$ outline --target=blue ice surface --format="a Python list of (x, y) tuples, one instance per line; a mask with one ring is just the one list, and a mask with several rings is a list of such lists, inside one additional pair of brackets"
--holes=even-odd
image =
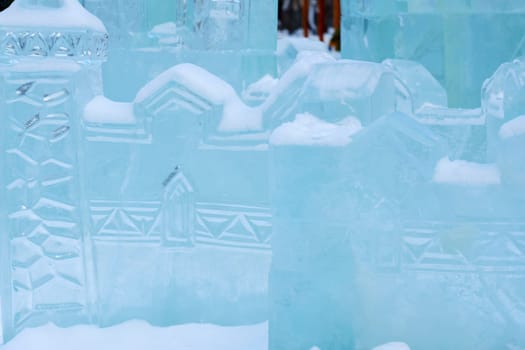
[(525, 26), (524, 9), (522, 0), (497, 1), (489, 0), (394, 0), (365, 0), (363, 1), (341, 1), (342, 11), (342, 56), (348, 58), (381, 61), (388, 58), (397, 58), (419, 61), (442, 83), (448, 92), (450, 105), (454, 107), (474, 108), (479, 106), (479, 92), (484, 80), (488, 78), (503, 63), (524, 54), (523, 30)]
[[(107, 326), (138, 318), (158, 327), (198, 322), (228, 326), (260, 323), (269, 319), (269, 349), (370, 349), (379, 344), (401, 339), (416, 349), (519, 349), (525, 347), (525, 170), (522, 158), (525, 145), (524, 59), (520, 57), (521, 7), (512, 2), (452, 1), (436, 9), (431, 1), (398, 1), (391, 8), (376, 1), (362, 1), (360, 8), (343, 1), (343, 56), (365, 60), (337, 59), (318, 49), (276, 49), (276, 1), (220, 0), (198, 1), (96, 1), (58, 0), (18, 0), (0, 15), (0, 86), (3, 121), (0, 139), (0, 345), (26, 328), (52, 322), (62, 327), (80, 324)], [(260, 95), (247, 100), (249, 87)], [(500, 29), (486, 23), (505, 23)], [(487, 36), (499, 39), (481, 42)]]

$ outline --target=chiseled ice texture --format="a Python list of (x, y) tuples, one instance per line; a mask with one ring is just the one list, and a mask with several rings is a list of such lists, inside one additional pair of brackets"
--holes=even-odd
[(423, 65), (414, 61), (394, 59), (387, 59), (383, 63), (394, 75), (396, 90), (396, 110), (406, 113), (429, 127), (437, 134), (447, 140), (449, 149), (448, 156), (452, 159), (461, 159), (471, 161), (483, 162), (487, 161), (487, 143), (485, 117), (480, 108), (470, 109), (453, 108), (447, 107), (448, 98), (445, 90), (441, 85)]
[[(383, 115), (394, 111), (396, 107), (396, 87), (393, 74), (381, 64), (363, 61), (341, 60), (336, 62), (327, 55), (314, 52), (306, 52), (298, 57), (295, 63), (281, 78), (275, 90), (277, 94), (273, 100), (272, 95), (265, 101), (266, 105), (272, 104), (264, 109), (264, 126), (272, 129), (284, 122), (292, 121), (296, 114), (307, 112), (327, 121), (339, 120), (346, 117), (357, 117), (363, 124), (367, 125)], [(304, 79), (295, 78), (300, 76), (302, 71)], [(286, 84), (290, 79), (294, 84)]]
[(131, 100), (138, 89), (148, 81), (175, 64), (191, 62), (206, 69), (230, 83), (239, 92), (267, 74), (275, 75), (277, 70), (274, 54), (277, 38), (277, 0), (175, 0), (171, 1), (157, 0), (83, 0), (84, 6), (102, 19), (107, 25), (110, 36), (110, 51), (109, 60), (104, 69), (106, 95), (115, 100)]
[(450, 106), (456, 107), (474, 108), (479, 106), (479, 92), (482, 84), (500, 64), (523, 54), (525, 20), (524, 15), (525, 9), (521, 0), (500, 1), (486, 0), (442, 0), (438, 1), (424, 0), (360, 0), (358, 1), (342, 1), (342, 55), (346, 58), (380, 61), (392, 57), (415, 60), (423, 64), (444, 86), (448, 92)]
[(448, 107), (448, 99), (446, 91), (430, 72), (421, 64), (415, 61), (396, 59), (388, 59), (383, 61), (383, 65), (394, 74), (397, 93), (397, 109), (405, 113), (410, 114), (417, 113), (420, 109), (431, 106), (444, 107)]
[[(363, 129), (344, 127), (341, 121), (332, 124), (318, 119), (316, 124), (299, 115), (294, 121), (276, 128), (271, 137), (271, 167), (272, 207), (274, 216), (273, 257), (270, 278), (270, 298), (272, 307), (270, 315), (270, 349), (303, 349), (314, 343), (321, 349), (364, 349), (396, 338), (384, 339), (378, 336), (363, 343), (353, 324), (354, 319), (363, 316), (354, 310), (358, 291), (354, 274), (357, 265), (352, 252), (355, 236), (351, 232), (352, 226), (360, 222), (365, 238), (382, 231), (376, 242), (370, 242), (374, 261), (386, 265), (390, 264), (389, 249), (395, 248), (394, 239), (398, 227), (399, 199), (413, 195), (410, 186), (431, 179), (434, 164), (442, 155), (438, 146), (440, 140), (410, 117), (396, 113), (382, 117)], [(292, 134), (301, 129), (309, 130), (300, 139)], [(386, 245), (384, 250), (373, 251), (374, 245), (382, 242)], [(377, 310), (389, 314), (389, 309)], [(388, 284), (380, 287), (388, 290)]]
[(500, 138), (500, 130), (506, 137), (515, 130), (508, 126), (503, 130), (502, 125), (520, 116), (525, 115), (525, 85), (523, 81), (523, 77), (525, 73), (525, 57), (519, 57), (516, 60), (502, 64), (492, 76), (484, 83), (482, 93), (482, 106), (483, 112), (486, 118), (488, 149), (488, 156), (493, 161), (497, 156), (497, 149)]
[(491, 161), (496, 161), (502, 170), (502, 181), (508, 186), (523, 186), (525, 182), (524, 164), (520, 159), (524, 147), (525, 121), (525, 87), (523, 80), (525, 73), (525, 57), (520, 57), (512, 62), (504, 63), (484, 85), (482, 95), (482, 108), (486, 118), (488, 156)]
[[(524, 345), (525, 310), (523, 306), (525, 280), (524, 259), (525, 215), (522, 209), (525, 202), (523, 184), (505, 182), (505, 169), (492, 164), (453, 160), (447, 157), (447, 142), (426, 126), (407, 116), (396, 113), (381, 118), (354, 134), (340, 122), (327, 126), (327, 122), (297, 116), (294, 122), (278, 127), (271, 136), (271, 171), (272, 205), (274, 217), (273, 258), (270, 279), (270, 349), (302, 349), (314, 343), (321, 349), (366, 349), (393, 339), (401, 339), (413, 348), (436, 349), (501, 349)], [(514, 143), (503, 150), (516, 155), (524, 134), (517, 132)], [(521, 130), (522, 120), (516, 119), (512, 130)], [(299, 138), (293, 131), (310, 129)], [(346, 137), (346, 142), (332, 142)]]
[(190, 64), (181, 64), (168, 69), (141, 89), (132, 103), (121, 104), (99, 95), (87, 105), (84, 116), (85, 128), (86, 192), (89, 209), (89, 231), (92, 239), (98, 297), (98, 314), (101, 324), (106, 325), (132, 318), (146, 319), (157, 326), (188, 322), (211, 322), (224, 325), (260, 322), (266, 319), (267, 278), (270, 260), (271, 220), (269, 206), (267, 178), (267, 136), (260, 127), (260, 110), (244, 105), (230, 85), (203, 69)]
[[(8, 340), (23, 328), (49, 322), (64, 326), (80, 323), (94, 323), (105, 326), (134, 318), (144, 319), (157, 326), (188, 322), (211, 322), (225, 326), (261, 322), (267, 319), (267, 279), (270, 261), (271, 220), (267, 179), (267, 133), (262, 126), (262, 107), (252, 108), (243, 103), (231, 85), (203, 69), (188, 63), (170, 68), (142, 87), (130, 102), (116, 102), (102, 95), (101, 64), (106, 57), (107, 35), (103, 24), (84, 10), (76, 0), (18, 1), (0, 15), (0, 29), (3, 34), (1, 75), (2, 103), (6, 116), (0, 139), (1, 188), (0, 227), (5, 234), (0, 240), (0, 290), (2, 341)], [(38, 18), (32, 26), (27, 16)]]
[(107, 38), (103, 24), (89, 13), (75, 0), (18, 0), (7, 10), (0, 14), (1, 52), (0, 80), (3, 117), (0, 132), (0, 231), (0, 295), (3, 341), (7, 340), (23, 328), (49, 322), (64, 326), (91, 320), (90, 271), (86, 264), (86, 237), (83, 225), (82, 174), (78, 151), (80, 142), (82, 107), (96, 94), (100, 93), (100, 65), (105, 58)]

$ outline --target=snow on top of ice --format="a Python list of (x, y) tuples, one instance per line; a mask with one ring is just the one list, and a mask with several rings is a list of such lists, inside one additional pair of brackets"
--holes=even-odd
[(280, 96), (296, 81), (302, 77), (307, 77), (315, 65), (328, 62), (335, 62), (335, 58), (327, 53), (325, 52), (317, 52), (305, 51), (299, 53), (293, 65), (284, 73), (268, 98), (261, 107), (264, 111), (273, 104), (277, 99)]
[[(166, 22), (154, 26), (149, 32), (149, 35), (158, 39), (159, 44), (168, 45), (181, 45), (184, 39), (181, 37), (181, 33), (185, 32), (187, 29), (183, 27), (178, 27), (176, 23), (172, 22)], [(142, 48), (139, 50), (144, 51), (152, 50), (154, 51), (158, 50), (158, 48)]]
[(170, 35), (177, 34), (177, 27), (176, 23), (172, 22), (166, 22), (164, 23), (158, 24), (153, 27), (150, 32), (150, 34), (165, 35)]
[(434, 182), (439, 183), (463, 185), (496, 185), (501, 183), (501, 177), (499, 169), (495, 164), (485, 164), (470, 162), (462, 160), (456, 160), (452, 161), (448, 158), (443, 158), (437, 162), (433, 179)]
[(83, 117), (85, 121), (95, 123), (127, 124), (131, 124), (135, 123), (136, 119), (133, 112), (133, 104), (129, 103), (115, 102), (101, 95), (100, 95), (93, 98), (85, 107)]
[(409, 346), (407, 344), (400, 342), (392, 342), (374, 348), (374, 349), (371, 350), (410, 350)]
[(351, 136), (362, 129), (360, 121), (354, 117), (348, 117), (343, 119), (337, 123), (333, 124), (320, 119), (309, 113), (305, 113), (297, 115), (294, 121), (285, 123), (274, 130), (270, 137), (270, 143), (276, 145), (307, 145), (330, 146), (343, 146), (351, 142)]
[(62, 5), (57, 7), (44, 6), (39, 4), (35, 5), (26, 3), (28, 1), (17, 0), (8, 8), (0, 13), (0, 26), (19, 27), (59, 28), (66, 28), (85, 29), (100, 32), (106, 32), (103, 22), (89, 12), (76, 0), (56, 0)]
[(273, 77), (267, 74), (257, 81), (249, 85), (243, 92), (243, 96), (246, 100), (254, 98), (263, 95), (269, 95), (277, 85), (279, 81), (279, 79)]
[(224, 105), (223, 114), (218, 129), (223, 132), (248, 131), (262, 130), (262, 114), (260, 109), (250, 107), (243, 103), (233, 88), (223, 80), (204, 69), (189, 63), (177, 65), (160, 74), (141, 89), (136, 96), (135, 103), (140, 103), (166, 88), (170, 90), (169, 85), (174, 82), (186, 89), (215, 105)]
[(511, 138), (516, 136), (525, 135), (525, 115), (514, 118), (502, 125), (499, 131), (499, 135), (502, 139), (506, 139)]
[(94, 326), (77, 326), (65, 329), (51, 325), (25, 330), (2, 348), (2, 350), (37, 349), (70, 350), (113, 350), (117, 349), (134, 350), (154, 349), (159, 350), (202, 350), (207, 349), (242, 350), (266, 350), (268, 346), (267, 335), (267, 323), (250, 326), (228, 327), (200, 324), (192, 324), (161, 328), (154, 327), (142, 321), (132, 321), (117, 326), (101, 329)]
[(258, 131), (262, 130), (262, 114), (260, 109), (250, 107), (245, 104), (235, 95), (235, 98), (233, 98), (224, 105), (223, 115), (218, 127), (218, 130), (224, 132)]
[(327, 46), (325, 43), (318, 40), (313, 40), (312, 37), (307, 38), (301, 37), (297, 37), (285, 36), (278, 39), (277, 44), (276, 54), (279, 56), (284, 55), (286, 51), (289, 47), (293, 47), (297, 52), (306, 51), (314, 51), (327, 52)]
[(140, 103), (160, 90), (171, 82), (176, 82), (189, 89), (198, 93), (204, 98), (215, 104), (223, 103), (236, 94), (233, 88), (226, 82), (201, 67), (188, 63), (176, 65), (165, 71), (146, 84), (136, 95), (135, 102)]

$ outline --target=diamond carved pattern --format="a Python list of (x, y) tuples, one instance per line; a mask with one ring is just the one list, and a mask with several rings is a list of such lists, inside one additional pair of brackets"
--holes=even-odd
[[(73, 136), (69, 131), (73, 127), (67, 112), (71, 102), (67, 77), (39, 77), (34, 81), (27, 81), (14, 75), (5, 84), (13, 89), (12, 98), (7, 100), (5, 113), (7, 125), (1, 151), (5, 154), (6, 168), (10, 170), (5, 174), (6, 184), (7, 232), (9, 236), (11, 253), (12, 313), (11, 328), (16, 332), (29, 324), (60, 319), (60, 315), (85, 312), (85, 298), (81, 238), (77, 192), (78, 179), (74, 153), (75, 146)], [(9, 34), (2, 44), (2, 48), (10, 48), (40, 55), (43, 50), (48, 50), (46, 38), (39, 35), (28, 37), (18, 37)], [(57, 138), (57, 129), (62, 134)]]
[(43, 32), (10, 32), (0, 33), (0, 47), (1, 53), (10, 56), (44, 56), (67, 57), (86, 57), (92, 59), (105, 59), (107, 55), (108, 39), (107, 33), (91, 33), (93, 32), (77, 33)]

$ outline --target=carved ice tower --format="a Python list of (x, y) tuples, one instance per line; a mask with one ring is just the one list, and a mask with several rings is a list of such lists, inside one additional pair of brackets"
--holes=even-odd
[(78, 149), (80, 118), (83, 106), (100, 88), (100, 65), (105, 57), (107, 37), (103, 23), (83, 9), (77, 0), (17, 0), (6, 10), (0, 14), (0, 73), (2, 124), (0, 131), (0, 242), (0, 343), (9, 339), (22, 329), (51, 321), (61, 326), (90, 321), (90, 293), (87, 287), (89, 278), (84, 263), (82, 216)]

